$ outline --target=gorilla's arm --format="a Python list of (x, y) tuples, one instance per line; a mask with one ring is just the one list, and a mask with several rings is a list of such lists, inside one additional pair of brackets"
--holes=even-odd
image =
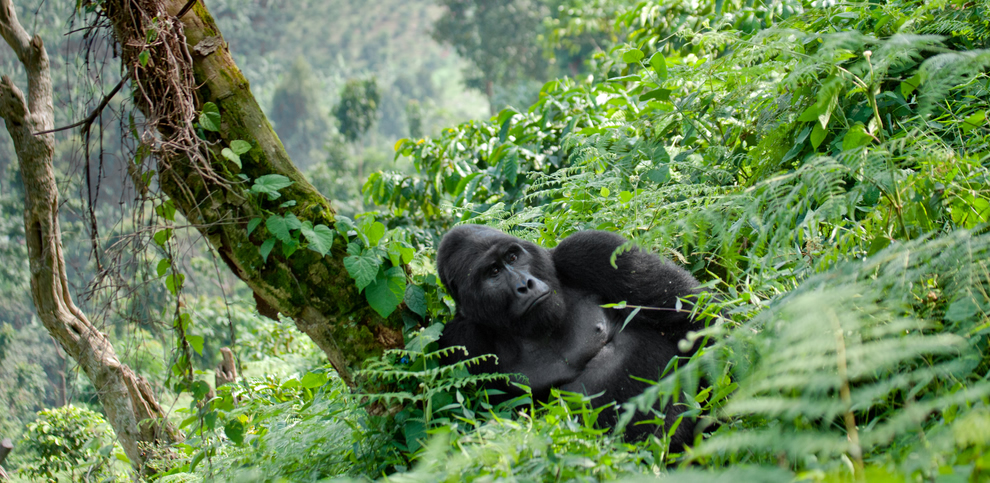
[[(495, 345), (490, 341), (497, 340), (490, 334), (486, 334), (486, 328), (477, 324), (473, 324), (458, 315), (446, 324), (438, 343), (439, 347), (444, 348), (456, 346), (464, 346), (468, 352), (467, 356), (462, 350), (456, 350), (441, 359), (441, 364), (448, 365), (482, 355), (495, 353)], [(499, 372), (494, 358), (489, 358), (478, 364), (470, 367), (470, 372), (474, 374)]]
[(551, 252), (558, 278), (564, 286), (575, 287), (600, 296), (603, 303), (616, 303), (624, 300), (631, 305), (662, 308), (662, 310), (641, 310), (636, 320), (654, 322), (667, 340), (676, 341), (682, 339), (688, 331), (699, 329), (688, 316), (691, 309), (691, 302), (683, 303), (682, 312), (674, 311), (678, 297), (687, 297), (698, 293), (699, 282), (685, 270), (637, 247), (622, 253), (616, 260), (617, 269), (611, 265), (610, 260), (613, 253), (618, 247), (626, 243), (626, 239), (614, 233), (601, 231), (583, 231), (567, 237)]

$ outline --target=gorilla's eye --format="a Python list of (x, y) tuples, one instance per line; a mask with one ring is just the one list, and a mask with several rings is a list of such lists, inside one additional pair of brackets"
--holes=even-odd
[(507, 255), (506, 260), (509, 263), (511, 263), (517, 260), (517, 256), (515, 253), (511, 253)]
[(489, 268), (489, 269), (488, 273), (490, 277), (494, 277), (498, 275), (501, 271), (501, 269), (498, 265), (494, 265)]

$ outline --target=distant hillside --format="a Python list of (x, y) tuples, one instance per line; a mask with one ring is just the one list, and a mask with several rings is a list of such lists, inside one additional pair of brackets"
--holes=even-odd
[(252, 90), (267, 109), (281, 75), (287, 71), (295, 59), (302, 57), (310, 64), (321, 85), (320, 106), (328, 113), (336, 101), (339, 88), (347, 78), (374, 76), (383, 92), (382, 115), (379, 130), (387, 139), (408, 135), (405, 116), (406, 101), (413, 99), (431, 106), (427, 128), (437, 128), (461, 120), (482, 117), (487, 113), (484, 99), (475, 92), (466, 92), (459, 74), (464, 65), (451, 48), (439, 45), (428, 34), (441, 9), (430, 0), (388, 0), (373, 2), (357, 0), (302, 1), (241, 0), (210, 0), (208, 5), (229, 44), (237, 62), (252, 83)]

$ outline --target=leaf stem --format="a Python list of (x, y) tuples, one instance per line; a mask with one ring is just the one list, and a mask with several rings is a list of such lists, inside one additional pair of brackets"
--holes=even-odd
[(851, 409), (852, 405), (847, 366), (846, 348), (841, 324), (833, 311), (828, 310), (829, 317), (835, 328), (837, 365), (840, 382), (840, 397), (844, 407), (844, 420), (848, 439), (850, 444), (849, 452), (854, 462), (855, 470), (855, 477), (857, 481), (863, 481), (864, 464), (862, 457), (862, 451), (859, 441), (855, 418)]

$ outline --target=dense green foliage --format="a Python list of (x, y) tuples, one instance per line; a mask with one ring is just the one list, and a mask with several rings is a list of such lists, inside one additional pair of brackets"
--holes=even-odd
[(489, 223), (550, 247), (570, 232), (592, 228), (617, 231), (682, 262), (718, 293), (731, 319), (704, 332), (718, 341), (637, 402), (639, 408), (685, 390), (720, 422), (720, 428), (682, 459), (714, 467), (742, 463), (786, 466), (802, 474), (838, 477), (848, 471), (926, 478), (951, 472), (976, 481), (986, 476), (985, 438), (973, 438), (973, 421), (985, 421), (987, 396), (987, 238), (981, 233), (990, 213), (987, 178), (988, 38), (980, 4), (897, 2), (844, 4), (820, 8), (788, 2), (773, 10), (722, 3), (639, 5), (619, 16), (617, 25), (629, 39), (600, 57), (598, 79), (550, 81), (528, 111), (504, 110), (489, 121), (464, 123), (437, 138), (399, 141), (397, 154), (411, 157), (418, 174), (381, 173), (370, 178), (364, 192), (375, 202), (387, 204), (395, 222), (423, 229), (428, 244), (458, 221)]
[(22, 442), (25, 449), (36, 454), (35, 464), (27, 468), (25, 472), (28, 476), (56, 481), (61, 477), (68, 477), (70, 481), (99, 481), (124, 475), (114, 473), (122, 470), (119, 465), (115, 466), (114, 462), (119, 458), (127, 459), (114, 440), (113, 432), (99, 414), (86, 409), (69, 405), (58, 408), (40, 411), (36, 421), (28, 425)]

